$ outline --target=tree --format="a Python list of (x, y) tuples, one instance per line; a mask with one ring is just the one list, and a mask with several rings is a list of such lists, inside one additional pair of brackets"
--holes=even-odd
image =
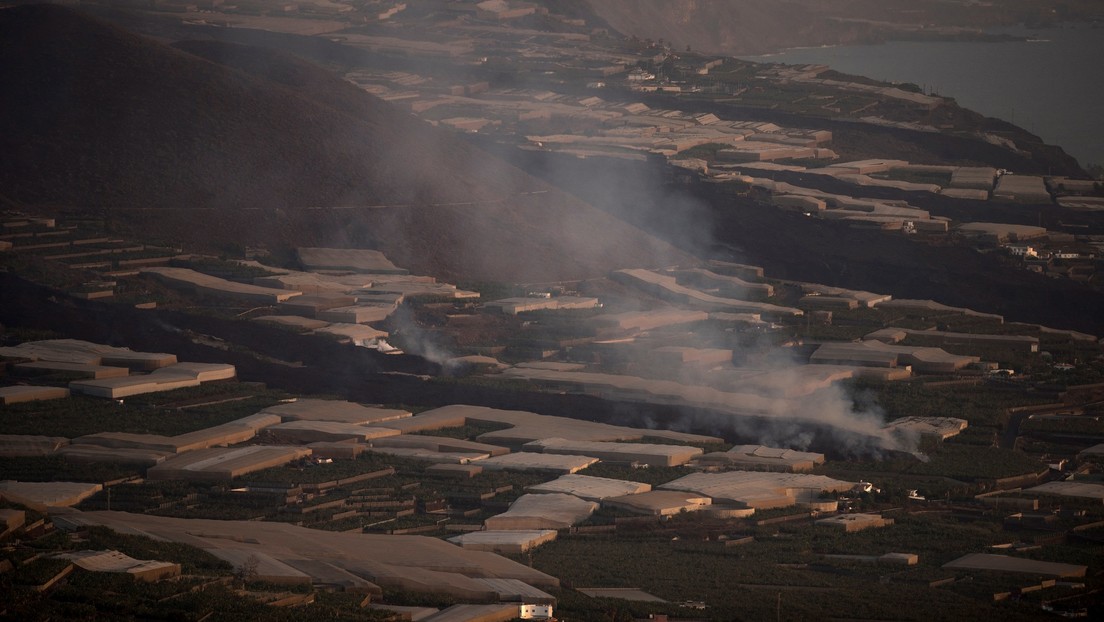
[(235, 575), (238, 580), (243, 584), (251, 582), (257, 579), (260, 560), (256, 554), (250, 554), (237, 569)]
[(631, 622), (634, 618), (631, 611), (614, 606), (604, 611), (603, 620), (607, 620), (610, 622)]

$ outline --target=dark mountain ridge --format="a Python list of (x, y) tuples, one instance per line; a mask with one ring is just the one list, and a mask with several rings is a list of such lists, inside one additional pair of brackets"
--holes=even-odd
[[(55, 205), (96, 211), (140, 232), (193, 243), (348, 244), (378, 248), (406, 267), (447, 277), (486, 280), (547, 280), (590, 276), (624, 265), (655, 265), (687, 258), (666, 244), (365, 93), (313, 65), (265, 50), (197, 42), (175, 49), (64, 7), (37, 5), (0, 9), (0, 106), (5, 112), (0, 123), (0, 183), (9, 199), (24, 206)], [(203, 59), (190, 51), (241, 66), (242, 71)]]

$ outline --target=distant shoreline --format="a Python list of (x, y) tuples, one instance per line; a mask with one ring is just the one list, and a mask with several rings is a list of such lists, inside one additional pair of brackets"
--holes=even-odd
[[(1084, 78), (1095, 74), (1092, 60), (1104, 56), (1104, 40), (1096, 23), (1067, 23), (1046, 30), (1023, 26), (994, 28), (977, 40), (920, 39), (797, 48), (764, 55), (742, 55), (737, 58), (750, 62), (796, 64), (824, 64), (839, 72), (889, 83), (910, 83), (925, 86), (924, 90), (953, 98), (962, 107), (1015, 124), (1049, 143), (1060, 146), (1085, 166), (1104, 161), (1104, 121), (1092, 104), (1104, 98), (1104, 87)], [(872, 54), (871, 46), (878, 46), (877, 52)]]
[[(723, 53), (741, 58), (752, 57), (770, 57), (796, 50), (888, 44), (898, 42), (957, 42), (980, 43), (1045, 42), (1029, 32), (1075, 29), (1104, 30), (1104, 22), (1095, 20), (1081, 21), (1064, 21), (1044, 24), (1023, 22), (1015, 24), (995, 26), (987, 29), (952, 26), (939, 26), (928, 28), (920, 25), (902, 24), (880, 24), (881, 28), (851, 39), (841, 38), (835, 42), (818, 45), (799, 45), (780, 47), (775, 46), (735, 53), (729, 52)], [(861, 21), (857, 20), (839, 20), (844, 21)]]

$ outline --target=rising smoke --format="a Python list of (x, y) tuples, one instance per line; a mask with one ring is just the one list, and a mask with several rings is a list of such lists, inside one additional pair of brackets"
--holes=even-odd
[[(770, 387), (757, 389), (752, 382), (729, 387), (714, 374), (685, 367), (658, 374), (654, 369), (648, 377), (695, 387), (713, 387), (730, 392), (732, 403), (718, 408), (687, 408), (674, 420), (642, 422), (649, 425), (710, 434), (736, 441), (800, 449), (814, 449), (837, 455), (867, 455), (912, 448), (914, 440), (890, 435), (883, 429), (884, 413), (868, 394), (853, 394), (837, 382), (814, 391), (795, 390), (811, 382), (802, 372), (803, 363), (791, 348), (771, 345), (765, 337), (751, 346), (735, 346), (735, 361), (745, 361), (738, 371), (772, 376)], [(682, 251), (653, 255), (647, 267), (691, 266), (710, 254), (713, 244), (712, 208), (687, 190), (671, 184), (663, 173), (665, 166), (617, 161), (578, 160), (555, 154), (530, 155), (525, 167), (557, 186), (614, 216), (666, 239)], [(599, 263), (589, 262), (591, 276), (605, 276), (604, 267), (641, 267), (619, 251), (634, 239), (619, 239), (610, 230), (595, 230), (577, 221), (544, 219), (540, 226), (556, 228), (563, 246), (557, 252), (561, 264), (523, 269), (564, 275), (577, 273), (579, 257), (599, 247), (604, 255)], [(419, 326), (405, 309), (393, 320), (403, 349), (443, 364), (455, 354), (431, 332)], [(494, 253), (474, 231), (455, 251), (470, 266), (494, 261)], [(697, 348), (734, 349), (732, 334), (704, 327), (689, 338)], [(648, 366), (649, 351), (642, 347), (622, 371), (630, 375)], [(488, 209), (504, 223), (516, 215), (505, 201)], [(529, 262), (527, 253), (517, 254), (514, 264)], [(620, 301), (631, 308), (641, 304), (630, 299)], [(603, 291), (591, 292), (603, 298)]]
[(424, 358), (433, 363), (443, 366), (456, 356), (438, 334), (421, 326), (414, 317), (414, 313), (407, 306), (401, 305), (388, 318), (388, 324), (391, 328), (390, 335), (392, 343), (406, 352)]
[[(810, 377), (802, 371), (804, 364), (791, 348), (764, 345), (758, 348), (738, 370), (770, 381), (756, 383), (755, 378), (733, 384), (719, 381), (708, 372), (682, 371), (677, 381), (689, 385), (713, 385), (731, 392), (731, 412), (705, 412), (696, 410), (685, 414), (686, 428), (740, 442), (821, 452), (846, 457), (877, 455), (890, 451), (913, 451), (918, 438), (891, 433), (884, 429), (886, 413), (870, 392), (854, 389), (848, 384), (833, 382), (825, 386), (810, 386)], [(714, 347), (725, 347), (725, 342), (715, 342)], [(737, 350), (735, 358), (748, 353)]]
[[(765, 336), (748, 345), (735, 345), (731, 334), (703, 327), (692, 335), (693, 347), (731, 349), (741, 371), (772, 376), (771, 388), (755, 388), (755, 383), (730, 383), (708, 372), (688, 367), (657, 374), (649, 363), (649, 351), (643, 348), (625, 365), (626, 370), (652, 368), (655, 379), (676, 381), (684, 385), (713, 387), (733, 393), (729, 410), (746, 414), (737, 415), (687, 408), (678, 419), (650, 424), (719, 436), (730, 440), (799, 449), (813, 448), (837, 455), (868, 455), (891, 451), (911, 451), (918, 439), (889, 434), (884, 428), (885, 413), (870, 393), (855, 392), (838, 382), (808, 393), (797, 389), (811, 382), (801, 372), (803, 362), (792, 348), (772, 345)], [(654, 166), (637, 163), (581, 161), (549, 154), (529, 170), (608, 212), (657, 235), (697, 258), (708, 258), (714, 247), (712, 207), (687, 188), (670, 183), (662, 165)], [(797, 396), (785, 398), (787, 390)], [(687, 265), (685, 257), (677, 263)]]
[[(604, 159), (580, 160), (550, 153), (507, 151), (505, 159), (521, 168), (489, 156), (461, 139), (411, 118), (397, 122), (398, 110), (385, 113), (386, 126), (375, 135), (378, 145), (350, 154), (365, 158), (366, 182), (331, 196), (331, 207), (350, 206), (355, 210), (316, 213), (336, 225), (322, 245), (376, 247), (401, 266), (450, 279), (535, 281), (599, 277), (616, 268), (686, 265), (711, 254), (714, 244), (712, 206), (668, 182), (669, 169), (661, 159), (645, 162)], [(712, 432), (726, 438), (799, 448), (828, 446), (843, 454), (898, 448), (899, 443), (882, 432), (882, 411), (835, 385), (795, 399), (759, 395), (755, 401), (768, 407), (752, 409), (754, 416), (744, 417), (687, 411), (682, 419), (664, 425)], [(456, 354), (434, 332), (418, 325), (409, 309), (401, 306), (390, 322), (395, 343), (407, 351), (442, 365)], [(763, 372), (793, 373), (792, 384), (799, 384), (798, 363), (783, 349), (776, 349)], [(264, 76), (267, 67), (253, 62), (245, 51), (224, 46), (220, 60)], [(710, 386), (710, 377), (667, 377), (692, 385)], [(726, 347), (722, 334), (698, 347)], [(337, 108), (342, 102), (321, 100)]]

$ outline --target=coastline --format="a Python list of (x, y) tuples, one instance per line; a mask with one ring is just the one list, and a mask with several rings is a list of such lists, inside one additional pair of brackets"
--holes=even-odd
[(962, 107), (1012, 123), (1073, 155), (1083, 167), (1104, 162), (1104, 120), (1100, 116), (1101, 87), (1083, 76), (1093, 76), (1092, 59), (1104, 54), (1104, 38), (1098, 37), (1099, 25), (1094, 22), (1062, 24), (1054, 28), (1040, 29), (1022, 25), (989, 29), (985, 38), (967, 41), (936, 38), (793, 48), (767, 54), (737, 56), (742, 60), (760, 63), (787, 64), (825, 64), (838, 72), (893, 84), (911, 83), (923, 86), (924, 91), (952, 98)]

